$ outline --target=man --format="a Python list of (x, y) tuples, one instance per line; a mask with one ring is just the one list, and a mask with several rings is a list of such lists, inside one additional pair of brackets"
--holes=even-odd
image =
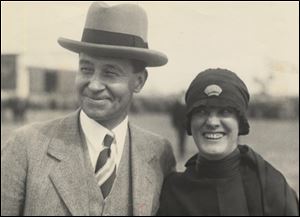
[(135, 5), (124, 4), (111, 7), (103, 3), (93, 3), (89, 9), (81, 41), (59, 38), (58, 42), (61, 46), (79, 54), (79, 71), (75, 78), (81, 107), (78, 111), (66, 117), (45, 123), (35, 124), (21, 129), (9, 141), (6, 147), (1, 154), (1, 215), (154, 215), (159, 207), (159, 196), (164, 177), (172, 171), (175, 165), (174, 157), (169, 141), (135, 126), (128, 121), (128, 113), (134, 92), (139, 93), (147, 79), (146, 66), (160, 66), (166, 64), (167, 60), (166, 56), (159, 52), (147, 49), (147, 17), (143, 9)]

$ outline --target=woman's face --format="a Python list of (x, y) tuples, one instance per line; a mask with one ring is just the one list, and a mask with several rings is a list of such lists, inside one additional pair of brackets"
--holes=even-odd
[(239, 123), (236, 111), (230, 108), (212, 107), (200, 107), (192, 114), (191, 121), (191, 129), (194, 140), (199, 150), (199, 154), (205, 158), (211, 160), (218, 160), (223, 158), (230, 154), (237, 146), (238, 142), (238, 132), (239, 128), (238, 123)]

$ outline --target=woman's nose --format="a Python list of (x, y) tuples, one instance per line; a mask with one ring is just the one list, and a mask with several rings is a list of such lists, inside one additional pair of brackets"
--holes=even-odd
[(220, 121), (218, 117), (216, 117), (218, 116), (214, 114), (210, 114), (207, 118), (206, 125), (208, 129), (212, 130), (218, 128), (220, 125)]

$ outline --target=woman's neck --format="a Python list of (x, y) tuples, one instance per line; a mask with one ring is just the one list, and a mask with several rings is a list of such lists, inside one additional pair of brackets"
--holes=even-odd
[(205, 158), (199, 154), (198, 155), (196, 166), (197, 173), (202, 177), (213, 178), (224, 178), (232, 176), (238, 173), (239, 172), (240, 156), (240, 152), (238, 148), (234, 149), (229, 155), (220, 160), (209, 160)]

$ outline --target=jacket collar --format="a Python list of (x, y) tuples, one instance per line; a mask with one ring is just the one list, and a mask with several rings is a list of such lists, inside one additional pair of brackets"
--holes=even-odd
[[(58, 191), (72, 215), (88, 215), (89, 210), (88, 188), (87, 183), (84, 178), (87, 174), (84, 165), (84, 160), (82, 142), (80, 135), (79, 116), (80, 110), (77, 110), (60, 121), (48, 147), (48, 154), (53, 157), (58, 161), (58, 166), (53, 169), (50, 174), (50, 179), (56, 187)], [(153, 202), (154, 193), (158, 194), (160, 192), (155, 192), (156, 188), (155, 179), (156, 175), (152, 165), (158, 161), (154, 151), (150, 147), (152, 146), (151, 141), (147, 141), (144, 136), (145, 134), (141, 129), (130, 123), (129, 124), (129, 138), (131, 146), (131, 159), (133, 203), (133, 211), (134, 215), (151, 215)]]
[(79, 119), (79, 110), (75, 111), (60, 121), (48, 147), (48, 154), (56, 159), (58, 162), (57, 166), (51, 171), (50, 178), (72, 215), (88, 215), (88, 187), (85, 179), (81, 179), (87, 174), (84, 168), (84, 159), (80, 134), (78, 117)]

